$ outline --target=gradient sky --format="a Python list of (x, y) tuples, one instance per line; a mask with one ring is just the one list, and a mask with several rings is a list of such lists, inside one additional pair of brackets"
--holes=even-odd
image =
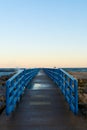
[(0, 67), (55, 67), (53, 66), (60, 67), (87, 67), (87, 0), (0, 0)]

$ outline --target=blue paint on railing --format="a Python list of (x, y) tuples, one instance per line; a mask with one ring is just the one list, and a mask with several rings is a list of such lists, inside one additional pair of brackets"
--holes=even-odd
[(65, 98), (67, 101), (71, 110), (72, 110), (74, 114), (78, 114), (78, 81), (72, 76), (68, 73), (62, 69), (57, 69), (45, 68), (44, 70), (47, 74), (58, 86), (61, 90), (63, 94), (65, 97)]
[(23, 94), (25, 89), (32, 78), (38, 73), (39, 69), (24, 69), (26, 70), (21, 70), (7, 81), (6, 84), (6, 114), (9, 115), (13, 110), (14, 112), (15, 107), (16, 109), (17, 102), (19, 102), (22, 94)]

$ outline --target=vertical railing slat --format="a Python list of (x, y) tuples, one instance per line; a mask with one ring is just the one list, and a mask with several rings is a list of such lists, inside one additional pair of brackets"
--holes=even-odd
[(45, 68), (44, 70), (47, 74), (58, 86), (64, 95), (66, 100), (67, 100), (67, 101), (69, 105), (71, 111), (72, 110), (74, 114), (78, 114), (78, 81), (72, 76), (68, 73), (66, 72), (62, 69), (57, 69)]
[(39, 70), (40, 69), (26, 69), (28, 70), (23, 70), (19, 72), (16, 74), (6, 82), (6, 114), (9, 115), (15, 108), (18, 101), (19, 103), (20, 99), (20, 98), (24, 91), (26, 86), (27, 86), (30, 80), (36, 75)]

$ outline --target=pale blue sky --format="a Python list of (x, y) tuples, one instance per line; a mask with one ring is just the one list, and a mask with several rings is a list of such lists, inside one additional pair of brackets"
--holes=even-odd
[(55, 67), (53, 66), (60, 67), (87, 67), (87, 0), (0, 0), (0, 67)]

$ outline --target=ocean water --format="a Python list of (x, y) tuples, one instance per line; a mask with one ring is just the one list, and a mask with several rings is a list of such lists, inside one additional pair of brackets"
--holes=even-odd
[(9, 75), (17, 71), (15, 70), (17, 69), (11, 68), (0, 68), (0, 78), (2, 76)]
[[(18, 69), (16, 68), (0, 68), (0, 77), (5, 75), (9, 75), (13, 73), (18, 71)], [(64, 69), (65, 71), (78, 72), (87, 72), (87, 68), (61, 68)]]
[(87, 72), (87, 68), (61, 68), (64, 69), (65, 71), (78, 72)]
[(12, 74), (14, 72), (0, 72), (0, 77), (3, 76)]

